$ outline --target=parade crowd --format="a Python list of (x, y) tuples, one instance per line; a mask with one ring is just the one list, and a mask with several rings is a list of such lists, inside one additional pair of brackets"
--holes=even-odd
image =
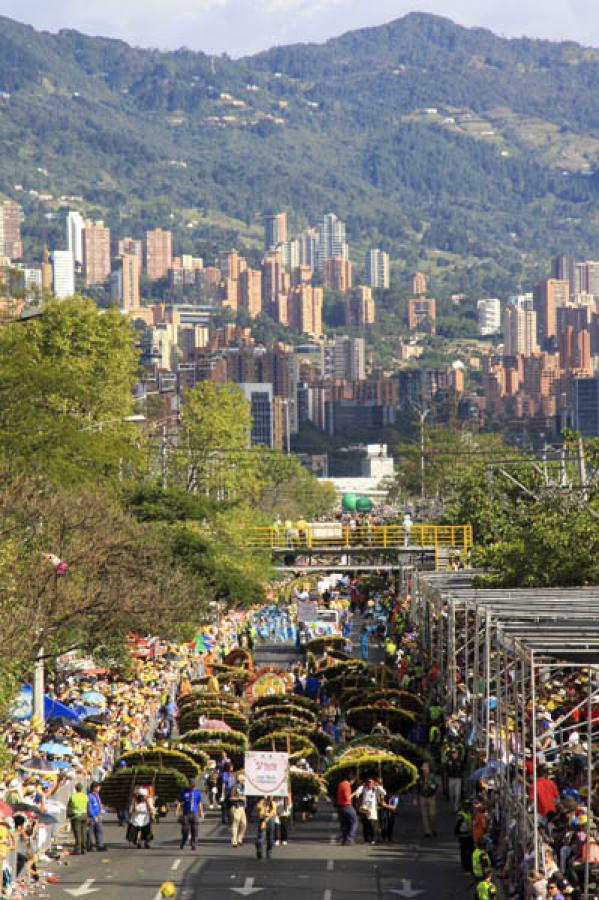
[[(578, 730), (588, 674), (542, 676), (539, 685), (537, 747), (525, 748), (513, 744), (509, 758), (484, 757), (473, 736), (473, 704), (479, 702), (465, 689), (463, 661), (458, 655), (458, 710), (450, 711), (445, 707), (446, 690), (437, 667), (426, 660), (424, 644), (413, 619), (410, 582), (399, 592), (392, 583), (348, 576), (316, 593), (318, 605), (339, 611), (340, 633), (356, 657), (384, 664), (393, 673), (398, 691), (410, 692), (425, 702), (426, 717), (413, 720), (401, 735), (423, 753), (415, 782), (407, 793), (385, 789), (384, 779), (352, 773), (338, 782), (332, 798), (339, 818), (339, 844), (349, 847), (359, 839), (368, 845), (397, 841), (403, 814), (411, 805), (419, 810), (423, 841), (432, 842), (451, 831), (456, 843), (456, 856), (477, 900), (491, 900), (497, 894), (531, 900), (581, 898), (587, 867), (593, 879), (599, 867), (599, 847), (595, 836), (593, 799), (586, 796), (585, 739)], [(40, 882), (60, 879), (47, 866), (68, 863), (67, 855), (106, 851), (102, 783), (122, 754), (157, 741), (176, 740), (180, 711), (196, 680), (207, 679), (206, 690), (234, 693), (234, 688), (211, 674), (211, 664), (222, 661), (233, 647), (257, 652), (261, 644), (281, 640), (296, 648), (301, 625), (296, 612), (306, 593), (296, 589), (279, 604), (274, 591), (261, 608), (224, 615), (191, 644), (162, 647), (160, 653), (134, 656), (129, 674), (85, 666), (68, 668), (48, 686), (49, 698), (78, 713), (77, 720), (55, 715), (42, 724), (29, 717), (11, 718), (3, 725), (9, 763), (0, 782), (0, 860), (2, 864), (2, 895), (18, 898), (34, 894)], [(243, 846), (250, 826), (257, 857), (264, 860), (291, 840), (293, 820), (309, 821), (318, 811), (309, 798), (290, 791), (286, 797), (248, 798), (244, 771), (224, 750), (205, 770), (201, 781), (191, 777), (180, 792), (174, 810), (181, 827), (180, 848), (199, 846), (201, 821), (211, 809), (219, 811), (233, 849)], [(324, 777), (336, 761), (338, 749), (357, 736), (339, 696), (320, 677), (315, 661), (299, 655), (290, 670), (290, 694), (317, 705), (317, 736), (323, 748), (317, 761), (301, 757), (294, 760), (294, 772)], [(141, 786), (134, 790), (119, 815), (128, 845), (142, 850), (152, 848), (153, 826), (159, 813), (151, 793)], [(506, 790), (536, 805), (538, 813), (538, 849), (513, 845), (514, 822), (506, 821)], [(73, 844), (66, 850), (64, 835), (55, 832), (66, 813)], [(390, 729), (382, 722), (372, 722), (371, 736), (390, 736)], [(558, 737), (559, 723), (569, 714), (567, 745)], [(536, 796), (532, 797), (532, 762), (537, 765)]]

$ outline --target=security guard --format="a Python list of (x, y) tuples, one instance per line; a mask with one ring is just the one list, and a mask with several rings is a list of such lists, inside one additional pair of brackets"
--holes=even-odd
[(82, 783), (77, 783), (74, 790), (69, 799), (67, 809), (67, 815), (70, 820), (71, 827), (75, 842), (74, 854), (82, 854), (86, 852), (86, 835), (88, 819), (88, 795), (84, 792)]
[(473, 820), (470, 801), (462, 801), (460, 808), (458, 811), (456, 825), (454, 831), (459, 843), (460, 849), (460, 858), (463, 871), (468, 872), (472, 872), (472, 857), (474, 849), (472, 830)]
[(476, 848), (473, 852), (472, 857), (472, 874), (477, 882), (487, 878), (488, 874), (492, 874), (492, 866), (490, 857), (486, 849), (483, 841), (479, 841)]
[(476, 896), (476, 900), (495, 900), (497, 893), (497, 889), (492, 880), (492, 872), (488, 872), (484, 877), (484, 878), (477, 883), (475, 892)]

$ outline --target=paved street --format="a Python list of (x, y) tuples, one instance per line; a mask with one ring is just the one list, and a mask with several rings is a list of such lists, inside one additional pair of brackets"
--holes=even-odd
[(391, 900), (395, 897), (449, 900), (469, 897), (469, 880), (460, 873), (455, 840), (451, 836), (451, 819), (443, 817), (440, 837), (431, 841), (421, 841), (417, 810), (406, 800), (398, 819), (395, 845), (342, 847), (336, 842), (337, 824), (330, 802), (322, 802), (313, 823), (294, 823), (288, 847), (274, 847), (273, 860), (258, 862), (253, 845), (256, 824), (251, 822), (248, 842), (241, 848), (230, 847), (227, 829), (220, 824), (220, 814), (210, 811), (201, 831), (200, 845), (195, 852), (178, 850), (179, 830), (173, 817), (155, 828), (155, 840), (151, 850), (129, 850), (124, 841), (124, 830), (111, 823), (107, 829), (108, 854), (90, 853), (83, 858), (71, 857), (69, 867), (55, 867), (62, 884), (49, 887), (49, 898), (96, 895), (103, 900), (155, 900), (163, 880), (173, 880), (178, 886), (178, 897), (183, 899), (222, 900), (227, 897), (261, 895), (269, 900)]
[[(398, 814), (394, 844), (340, 846), (337, 840), (338, 831), (337, 818), (330, 801), (322, 800), (313, 822), (293, 822), (289, 846), (274, 848), (272, 861), (257, 861), (255, 854), (256, 821), (250, 822), (245, 846), (235, 849), (231, 847), (228, 829), (221, 824), (219, 810), (207, 811), (207, 818), (201, 828), (199, 845), (197, 851), (179, 850), (179, 829), (172, 814), (155, 827), (155, 839), (151, 850), (130, 850), (125, 841), (125, 831), (111, 819), (106, 830), (109, 853), (91, 853), (82, 858), (69, 857), (69, 866), (52, 868), (62, 877), (60, 885), (50, 886), (48, 896), (53, 900), (69, 897), (96, 897), (100, 900), (158, 900), (160, 884), (171, 879), (178, 887), (177, 900), (222, 900), (254, 896), (272, 900), (390, 900), (396, 898), (430, 900), (464, 900), (471, 897), (470, 881), (460, 870), (456, 842), (452, 835), (453, 821), (445, 801), (440, 801), (440, 837), (428, 840), (422, 839), (418, 811), (407, 796)], [(286, 666), (296, 657), (291, 649), (280, 645), (268, 645), (257, 648), (257, 665), (274, 664)], [(377, 643), (372, 640), (370, 650), (371, 660), (378, 661), (382, 655)], [(357, 637), (360, 623), (356, 620), (353, 637)]]

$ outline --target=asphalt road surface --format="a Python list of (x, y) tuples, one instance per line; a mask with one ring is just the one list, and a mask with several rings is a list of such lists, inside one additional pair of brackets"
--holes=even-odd
[(197, 851), (179, 850), (179, 829), (172, 816), (155, 827), (155, 839), (151, 850), (130, 850), (125, 843), (123, 829), (109, 821), (106, 831), (108, 852), (68, 858), (71, 865), (51, 867), (61, 878), (60, 884), (49, 886), (47, 896), (55, 898), (96, 896), (100, 900), (159, 900), (161, 883), (170, 879), (178, 886), (177, 900), (221, 900), (261, 895), (266, 900), (385, 900), (419, 897), (423, 900), (458, 900), (471, 896), (470, 880), (460, 872), (456, 843), (451, 834), (451, 819), (442, 814), (440, 838), (422, 839), (416, 810), (407, 799), (398, 816), (394, 843), (371, 846), (360, 843), (345, 847), (339, 845), (337, 821), (330, 803), (322, 802), (314, 821), (293, 823), (288, 846), (274, 847), (272, 860), (256, 860), (254, 844), (256, 824), (251, 822), (244, 847), (231, 848), (228, 829), (220, 824), (220, 812), (209, 811), (201, 827)]
[[(397, 819), (394, 844), (363, 845), (359, 836), (357, 845), (343, 846), (339, 845), (337, 818), (330, 801), (322, 801), (312, 822), (292, 822), (289, 845), (274, 848), (272, 860), (257, 861), (255, 850), (256, 820), (250, 822), (245, 844), (237, 848), (231, 847), (228, 829), (221, 824), (219, 810), (208, 811), (201, 826), (199, 844), (195, 851), (179, 849), (179, 828), (172, 814), (154, 827), (155, 838), (151, 850), (130, 849), (125, 841), (125, 830), (109, 818), (106, 828), (107, 853), (91, 852), (82, 857), (68, 857), (68, 866), (52, 865), (51, 870), (60, 876), (60, 884), (48, 886), (45, 896), (55, 900), (71, 897), (88, 897), (100, 900), (159, 900), (161, 883), (170, 879), (177, 885), (177, 900), (233, 900), (237, 897), (253, 897), (266, 900), (393, 900), (397, 898), (427, 900), (465, 900), (472, 896), (471, 880), (460, 871), (456, 839), (452, 836), (453, 822), (446, 803), (440, 797), (439, 838), (423, 839), (417, 810), (409, 798), (403, 798)], [(259, 652), (259, 664), (274, 662), (288, 663), (295, 654), (278, 647), (267, 647)], [(373, 659), (381, 652), (372, 647)]]

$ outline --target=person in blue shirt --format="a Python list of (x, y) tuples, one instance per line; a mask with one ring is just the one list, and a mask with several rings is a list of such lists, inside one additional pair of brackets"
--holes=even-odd
[(311, 699), (316, 700), (318, 699), (320, 690), (320, 682), (318, 678), (314, 673), (310, 673), (307, 678), (305, 686), (305, 696)]
[(184, 848), (189, 838), (191, 839), (191, 849), (196, 850), (199, 831), (199, 821), (204, 818), (204, 813), (202, 796), (201, 792), (195, 785), (195, 781), (192, 777), (189, 781), (188, 787), (182, 790), (179, 795), (176, 808), (176, 813), (179, 818), (181, 826), (181, 834), (180, 849)]
[(232, 771), (232, 765), (229, 760), (224, 766), (219, 779), (219, 800), (221, 807), (221, 818), (222, 824), (231, 825), (231, 812), (230, 797), (231, 789), (236, 779)]
[(368, 628), (365, 624), (361, 630), (360, 635), (361, 655), (362, 659), (368, 660), (369, 656), (369, 632)]
[(100, 785), (95, 782), (90, 785), (90, 790), (88, 794), (88, 826), (87, 849), (92, 850), (95, 842), (95, 847), (98, 852), (106, 852), (106, 848), (104, 839), (103, 818), (103, 809), (100, 794)]

